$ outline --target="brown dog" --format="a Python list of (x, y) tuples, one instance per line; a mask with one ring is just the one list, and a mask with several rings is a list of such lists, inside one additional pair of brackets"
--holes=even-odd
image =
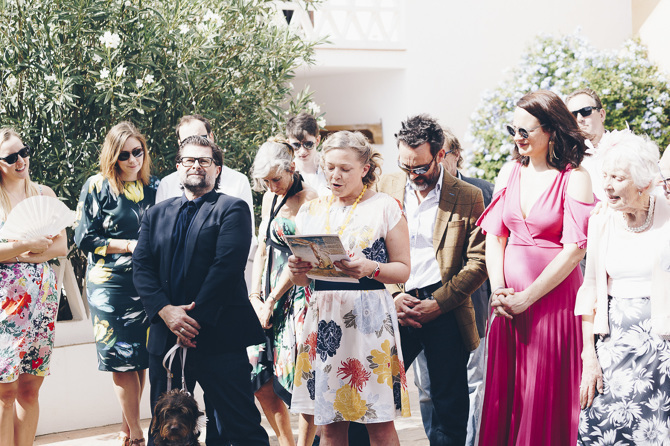
[(204, 414), (199, 410), (197, 402), (187, 391), (175, 389), (161, 395), (156, 404), (153, 417), (150, 426), (150, 435), (154, 440), (156, 446), (199, 446), (198, 438), (202, 427), (199, 420)]

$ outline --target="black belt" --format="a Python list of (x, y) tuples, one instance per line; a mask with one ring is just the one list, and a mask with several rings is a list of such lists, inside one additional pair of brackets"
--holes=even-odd
[(315, 280), (314, 291), (350, 290), (374, 290), (385, 289), (385, 285), (378, 281), (364, 277), (360, 279), (358, 283), (342, 282)]
[(441, 282), (436, 282), (436, 283), (420, 288), (411, 290), (405, 292), (421, 300), (430, 299), (433, 299), (432, 293), (443, 286)]

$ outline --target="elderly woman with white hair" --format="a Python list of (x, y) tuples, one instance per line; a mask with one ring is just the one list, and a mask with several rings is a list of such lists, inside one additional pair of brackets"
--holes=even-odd
[(602, 138), (598, 153), (607, 205), (601, 212), (591, 217), (589, 224), (586, 275), (585, 280), (577, 295), (575, 314), (582, 316), (583, 340), (583, 369), (580, 390), (581, 411), (579, 429), (579, 444), (634, 444), (638, 445), (667, 444), (670, 437), (670, 205), (666, 200), (651, 193), (658, 173), (659, 149), (647, 139), (626, 130), (612, 132)]
[[(317, 197), (316, 192), (307, 186), (299, 173), (295, 171), (294, 149), (287, 141), (272, 139), (262, 145), (256, 154), (251, 173), (255, 191), (264, 192), (262, 206), (262, 220), (259, 226), (259, 243), (253, 266), (250, 300), (266, 333), (266, 344), (248, 348), (256, 397), (282, 446), (295, 444), (287, 405), (290, 405), (296, 357), (296, 339), (303, 324), (306, 311), (306, 294), (310, 290), (293, 285), (286, 269), (287, 259), (291, 253), (283, 236), (295, 234), (295, 218), (302, 204)], [(300, 419), (298, 444), (311, 445), (315, 434), (313, 417), (305, 415)]]

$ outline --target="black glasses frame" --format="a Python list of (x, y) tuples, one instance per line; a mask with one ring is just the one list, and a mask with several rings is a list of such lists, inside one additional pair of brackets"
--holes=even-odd
[(519, 128), (513, 125), (509, 124), (506, 127), (508, 133), (513, 137), (515, 136), (517, 132), (518, 132), (520, 136), (524, 139), (527, 139), (532, 132), (544, 126), (541, 124), (531, 129), (529, 129)]
[(131, 153), (133, 157), (137, 159), (143, 157), (144, 155), (144, 149), (142, 148), (136, 148), (129, 151), (121, 151), (118, 156), (117, 159), (119, 161), (128, 161), (130, 158)]
[(601, 108), (602, 107), (592, 106), (587, 106), (578, 110), (572, 111), (571, 112), (572, 116), (573, 115), (576, 119), (580, 113), (582, 117), (587, 117), (591, 115), (594, 110), (600, 110)]
[(435, 154), (429, 164), (412, 168), (410, 168), (401, 163), (400, 160), (397, 161), (398, 167), (403, 171), (408, 174), (421, 175), (426, 174), (431, 168), (439, 152)]
[(5, 161), (7, 164), (11, 165), (15, 164), (18, 160), (19, 155), (23, 159), (30, 157), (32, 149), (29, 146), (25, 145), (20, 150), (9, 155), (5, 157), (0, 157), (0, 160)]
[(214, 159), (211, 157), (182, 157), (178, 160), (180, 164), (185, 167), (191, 167), (195, 164), (196, 160), (200, 166), (204, 168), (210, 167), (214, 163)]
[(316, 143), (312, 141), (306, 140), (290, 143), (288, 143), (292, 146), (295, 151), (299, 150), (301, 146), (305, 148), (307, 150), (312, 150), (316, 147)]

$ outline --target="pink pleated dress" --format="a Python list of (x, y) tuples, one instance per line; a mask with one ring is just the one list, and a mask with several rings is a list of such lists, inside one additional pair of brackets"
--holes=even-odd
[[(487, 342), (488, 352), (484, 398), (479, 436), (479, 445), (543, 445), (575, 445), (577, 440), (579, 413), (579, 385), (581, 377), (581, 353), (582, 347), (581, 318), (574, 316), (575, 297), (584, 278), (578, 265), (561, 284), (511, 320), (496, 316), (490, 325)], [(519, 183), (521, 164), (515, 163), (506, 187), (498, 192), (477, 223), (487, 233), (508, 238), (504, 256), (504, 275), (507, 286), (519, 291), (526, 289), (561, 251), (564, 244), (576, 243), (582, 249), (586, 244), (588, 219), (594, 204), (581, 203), (567, 195), (567, 184), (572, 169), (568, 167), (557, 175), (550, 187), (542, 194), (524, 219), (521, 211)]]

